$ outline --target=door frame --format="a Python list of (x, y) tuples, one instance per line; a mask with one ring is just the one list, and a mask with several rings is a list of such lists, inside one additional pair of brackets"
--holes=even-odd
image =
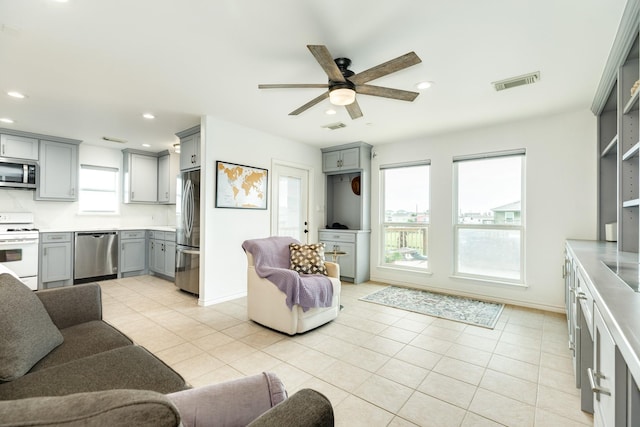
[(287, 167), (299, 169), (307, 171), (308, 175), (308, 186), (307, 190), (308, 194), (307, 201), (307, 216), (308, 226), (307, 241), (313, 241), (317, 240), (315, 236), (311, 238), (311, 233), (318, 233), (314, 225), (315, 221), (315, 213), (312, 209), (315, 192), (314, 170), (311, 166), (279, 159), (272, 159), (271, 166), (272, 175), (271, 184), (271, 222), (270, 235), (274, 235), (278, 227), (278, 222), (277, 214), (278, 210), (274, 203), (278, 203), (279, 198), (278, 183), (276, 179), (276, 171), (280, 167)]

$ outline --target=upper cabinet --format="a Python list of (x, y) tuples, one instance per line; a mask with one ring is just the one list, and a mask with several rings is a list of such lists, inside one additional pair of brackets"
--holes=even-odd
[(21, 159), (38, 160), (38, 139), (29, 137), (6, 134), (0, 134), (0, 157), (17, 158)]
[(158, 162), (158, 202), (166, 204), (176, 204), (176, 189), (177, 179), (179, 172), (179, 165), (180, 159), (177, 154), (171, 154), (168, 150), (163, 152), (159, 153)]
[(157, 203), (158, 199), (158, 158), (156, 154), (136, 150), (127, 149), (123, 150), (124, 156), (123, 168), (124, 172), (123, 181), (123, 197), (124, 203)]
[(68, 201), (73, 201), (78, 200), (78, 173), (79, 169), (78, 158), (78, 146), (79, 142), (71, 143), (44, 140), (40, 140), (39, 152), (40, 162), (40, 172), (38, 176), (38, 183), (35, 198), (37, 200)]
[[(335, 150), (327, 149), (323, 150), (323, 173), (341, 172), (359, 169), (361, 164), (360, 159), (361, 150), (360, 147), (354, 147), (352, 148), (348, 148)], [(330, 151), (324, 151), (325, 150), (332, 150)]]
[(200, 127), (199, 125), (175, 134), (180, 138), (180, 170), (188, 170), (200, 168), (201, 164), (200, 146), (201, 142)]

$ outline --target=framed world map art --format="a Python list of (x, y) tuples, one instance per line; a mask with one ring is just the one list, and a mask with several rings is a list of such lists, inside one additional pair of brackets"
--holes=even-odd
[(216, 208), (259, 209), (267, 209), (268, 170), (260, 168), (242, 165), (221, 161), (216, 161)]

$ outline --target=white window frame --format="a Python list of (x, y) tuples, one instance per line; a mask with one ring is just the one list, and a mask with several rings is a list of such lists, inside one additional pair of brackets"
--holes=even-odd
[[(479, 154), (459, 156), (453, 158), (453, 168), (454, 179), (452, 219), (453, 227), (453, 277), (465, 278), (504, 284), (521, 286), (525, 285), (525, 275), (526, 269), (525, 263), (526, 257), (525, 251), (526, 229), (525, 225), (526, 211), (525, 179), (526, 153), (526, 149), (511, 150)], [(521, 187), (520, 191), (521, 199), (520, 225), (496, 224), (458, 224), (458, 164), (465, 161), (500, 158), (501, 157), (515, 157), (520, 155), (521, 161)], [(466, 273), (458, 271), (458, 259), (459, 243), (458, 239), (459, 231), (463, 229), (488, 230), (516, 230), (520, 231), (520, 265), (519, 277), (517, 280), (499, 276)]]
[[(119, 214), (120, 205), (119, 201), (120, 193), (119, 195), (118, 175), (119, 169), (117, 168), (93, 165), (85, 164), (80, 164), (80, 175), (79, 198), (80, 199), (84, 191), (96, 191), (98, 192), (102, 191), (114, 194), (115, 200), (115, 205), (113, 206), (113, 210), (83, 210), (81, 201), (78, 204), (79, 214), (110, 215)], [(109, 191), (88, 187), (86, 183), (82, 179), (82, 169), (87, 169), (113, 172), (115, 175), (114, 191)]]
[[(425, 223), (387, 222), (386, 219), (385, 180), (385, 170), (394, 169), (399, 169), (420, 166), (429, 166), (429, 187), (431, 183), (431, 160), (421, 160), (423, 161), (407, 162), (394, 164), (382, 165), (379, 167), (380, 185), (380, 222), (379, 226), (380, 232), (379, 255), (379, 266), (385, 268), (390, 268), (413, 272), (426, 273), (431, 273), (431, 264), (428, 259), (430, 246), (429, 239), (431, 208), (431, 188), (429, 188), (429, 222)], [(386, 255), (385, 251), (386, 241), (386, 226), (396, 226), (406, 228), (426, 229), (427, 237), (428, 240), (426, 253), (427, 259), (427, 268), (414, 267), (386, 262)]]

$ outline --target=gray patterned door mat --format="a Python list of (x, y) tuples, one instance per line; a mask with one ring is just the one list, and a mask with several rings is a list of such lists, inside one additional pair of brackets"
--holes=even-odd
[(465, 297), (461, 297), (420, 290), (389, 286), (359, 299), (360, 300), (433, 316), (474, 325), (492, 329), (494, 328), (504, 308), (504, 304), (499, 303), (487, 302)]

